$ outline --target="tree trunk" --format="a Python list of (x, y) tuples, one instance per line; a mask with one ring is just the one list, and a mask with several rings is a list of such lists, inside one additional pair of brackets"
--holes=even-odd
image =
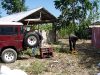
[(53, 38), (52, 42), (55, 43), (57, 41), (56, 38), (56, 25), (57, 24), (53, 23), (52, 30), (52, 40)]

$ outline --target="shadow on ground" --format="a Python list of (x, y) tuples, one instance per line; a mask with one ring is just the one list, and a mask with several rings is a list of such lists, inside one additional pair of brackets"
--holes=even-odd
[[(93, 68), (93, 66), (97, 68), (97, 70), (98, 68), (100, 72), (100, 67), (99, 69), (97, 65), (98, 65), (99, 62), (100, 64), (100, 49), (97, 49), (93, 47), (90, 41), (91, 40), (84, 41), (86, 42), (81, 42), (81, 40), (77, 42), (76, 48), (78, 51), (78, 56), (77, 54), (79, 61), (79, 65), (83, 65), (85, 68), (89, 69)], [(65, 39), (63, 43), (61, 40), (59, 43), (60, 47), (59, 45), (58, 51), (62, 53), (70, 53), (69, 48), (68, 40), (66, 40)], [(68, 42), (64, 43), (66, 41)], [(55, 50), (57, 50), (56, 48)], [(90, 75), (91, 75), (91, 74), (90, 73)]]
[(98, 63), (100, 63), (100, 49), (97, 49), (92, 46), (91, 43), (83, 43), (81, 44), (77, 44), (77, 48), (80, 56), (81, 56), (79, 65), (80, 64), (84, 64), (86, 68), (90, 68), (94, 65), (95, 66), (97, 66)]

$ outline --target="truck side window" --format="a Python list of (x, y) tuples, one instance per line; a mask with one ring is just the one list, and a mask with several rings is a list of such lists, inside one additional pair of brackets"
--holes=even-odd
[(14, 34), (18, 34), (18, 27), (14, 27)]
[(0, 35), (10, 35), (17, 34), (18, 30), (17, 31), (17, 27), (9, 26), (0, 26)]

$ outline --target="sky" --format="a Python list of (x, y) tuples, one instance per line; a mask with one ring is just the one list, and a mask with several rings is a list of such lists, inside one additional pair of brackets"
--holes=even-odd
[[(60, 15), (60, 11), (55, 8), (54, 4), (54, 0), (26, 0), (25, 6), (26, 5), (28, 7), (28, 11), (29, 10), (40, 7), (41, 5), (43, 7), (51, 13), (56, 17), (58, 17)], [(6, 10), (1, 9), (0, 11), (3, 13), (1, 13), (2, 17), (5, 16), (7, 16), (6, 12), (4, 11)]]

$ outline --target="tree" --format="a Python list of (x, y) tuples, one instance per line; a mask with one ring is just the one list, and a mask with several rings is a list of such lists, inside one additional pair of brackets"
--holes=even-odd
[(10, 14), (19, 12), (27, 10), (27, 7), (25, 5), (25, 0), (1, 0), (1, 2), (2, 8), (6, 10), (8, 15), (9, 14)]
[[(92, 12), (96, 13), (98, 9), (98, 6), (99, 0), (56, 0), (54, 1), (56, 9), (60, 10), (61, 11), (61, 15), (59, 17), (59, 22), (61, 25), (60, 26), (61, 28), (64, 27), (70, 30), (68, 34), (72, 33), (70, 32), (75, 32), (78, 25), (79, 26), (80, 25), (84, 27), (89, 27), (87, 26), (83, 26), (86, 25), (88, 24), (88, 26), (90, 22), (88, 21), (91, 21), (91, 18), (89, 18), (90, 14), (91, 14), (92, 10), (96, 10)], [(89, 22), (87, 23), (85, 25), (85, 22)], [(71, 27), (68, 25), (72, 25), (72, 27)], [(70, 28), (67, 27), (69, 26)], [(93, 20), (93, 17), (92, 18)], [(76, 28), (73, 28), (74, 27)]]

